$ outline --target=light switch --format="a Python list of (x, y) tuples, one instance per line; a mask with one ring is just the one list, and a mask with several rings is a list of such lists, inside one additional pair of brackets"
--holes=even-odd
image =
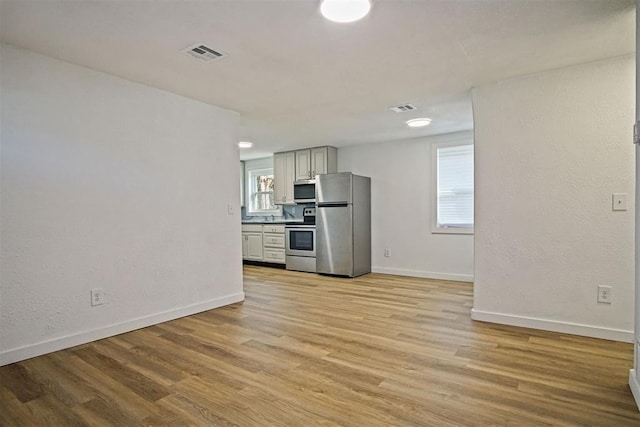
[(613, 207), (612, 205), (613, 211), (626, 211), (627, 209), (628, 200), (627, 193), (614, 193), (612, 199)]
[(228, 204), (227, 209), (228, 216), (229, 215), (233, 215), (234, 213), (234, 208), (232, 204)]

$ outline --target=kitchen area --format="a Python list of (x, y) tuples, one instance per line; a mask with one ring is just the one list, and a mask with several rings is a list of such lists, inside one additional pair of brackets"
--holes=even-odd
[(633, 126), (640, 118), (635, 102), (640, 0), (545, 1), (372, 1), (371, 14), (358, 23), (342, 23), (323, 19), (320, 0), (288, 2), (91, 2), (2, 0), (2, 185), (3, 282), (0, 309), (1, 425), (182, 423), (193, 425), (417, 424), (428, 423), (623, 425), (638, 423), (640, 396), (639, 197)]
[(325, 146), (294, 151), (275, 153), (272, 158), (241, 162), (242, 240), (242, 255), (244, 263), (262, 265), (290, 270), (346, 277), (356, 277), (371, 272), (371, 179), (348, 172), (337, 173), (337, 151), (335, 147)]

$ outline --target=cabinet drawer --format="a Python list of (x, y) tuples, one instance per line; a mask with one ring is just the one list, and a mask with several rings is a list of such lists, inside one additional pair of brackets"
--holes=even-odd
[(263, 225), (263, 232), (266, 233), (271, 233), (284, 234), (285, 230), (283, 225)]
[(270, 247), (283, 248), (284, 250), (285, 244), (285, 239), (284, 234), (280, 234), (264, 233), (263, 236), (263, 243), (265, 247)]
[(284, 264), (285, 262), (285, 253), (284, 249), (277, 249), (265, 248), (264, 251), (264, 261)]
[(262, 232), (262, 225), (260, 224), (242, 224), (242, 231), (245, 232)]

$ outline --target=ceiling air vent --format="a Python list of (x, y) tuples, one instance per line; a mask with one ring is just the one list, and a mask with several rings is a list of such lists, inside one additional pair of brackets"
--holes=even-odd
[(223, 57), (223, 54), (201, 43), (197, 43), (182, 50), (185, 53), (200, 60), (205, 62), (209, 62)]
[(417, 109), (414, 105), (410, 104), (403, 104), (401, 105), (400, 105), (389, 107), (392, 111), (399, 113), (416, 110)]

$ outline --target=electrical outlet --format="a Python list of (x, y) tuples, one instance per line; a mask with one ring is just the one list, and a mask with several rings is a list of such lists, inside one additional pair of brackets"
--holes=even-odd
[(390, 249), (386, 248), (384, 250), (384, 257), (391, 257), (391, 253)]
[(626, 211), (628, 207), (628, 197), (627, 193), (614, 193), (612, 196), (612, 209), (615, 211)]
[(607, 286), (599, 285), (598, 288), (598, 297), (597, 299), (598, 303), (602, 303), (611, 304), (612, 300), (612, 288), (611, 286)]
[(104, 304), (104, 293), (102, 288), (95, 288), (91, 290), (91, 304), (92, 306), (96, 306)]

